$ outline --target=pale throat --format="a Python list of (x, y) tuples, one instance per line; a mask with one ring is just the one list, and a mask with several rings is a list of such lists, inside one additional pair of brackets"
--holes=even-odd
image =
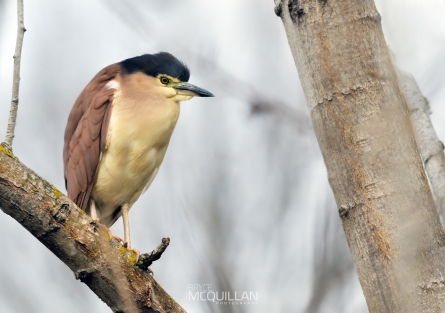
[(183, 101), (187, 101), (193, 98), (194, 97), (189, 95), (185, 95), (177, 94), (176, 92), (176, 94), (172, 96), (172, 100), (179, 104), (179, 103)]

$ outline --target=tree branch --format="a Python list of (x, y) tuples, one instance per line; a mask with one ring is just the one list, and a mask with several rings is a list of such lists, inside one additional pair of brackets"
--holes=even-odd
[(397, 75), (399, 87), (405, 98), (410, 112), (410, 117), (419, 151), (425, 167), (435, 198), (438, 211), (441, 218), (442, 225), (444, 225), (445, 211), (445, 161), (444, 146), (437, 136), (430, 119), (429, 115), (430, 109), (428, 101), (421, 92), (414, 78), (409, 74), (395, 67)]
[(128, 313), (151, 312), (185, 312), (163, 289), (148, 273), (135, 267), (136, 255), (134, 251), (125, 249), (119, 242), (110, 239), (109, 233), (106, 227), (96, 223), (70, 200), (53, 186), (24, 165), (4, 146), (0, 144), (0, 208), (7, 214), (15, 219), (49, 249), (75, 273), (76, 278), (88, 285), (114, 312)]
[(17, 114), (19, 99), (20, 68), (22, 48), (23, 42), (24, 34), (26, 30), (24, 26), (24, 19), (23, 0), (17, 0), (17, 11), (18, 23), (16, 44), (15, 53), (13, 57), (14, 59), (13, 85), (12, 90), (12, 95), (10, 112), (7, 129), (5, 140), (8, 149), (12, 152), (12, 144), (14, 136)]
[(170, 243), (170, 239), (168, 238), (163, 238), (161, 244), (155, 249), (151, 252), (150, 253), (142, 254), (139, 258), (137, 265), (140, 269), (146, 270), (151, 266), (154, 261), (159, 260), (166, 249), (169, 245)]

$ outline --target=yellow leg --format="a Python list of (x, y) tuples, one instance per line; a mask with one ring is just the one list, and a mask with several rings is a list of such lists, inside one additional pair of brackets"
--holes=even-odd
[(130, 235), (129, 216), (128, 217), (129, 210), (129, 206), (128, 204), (124, 204), (121, 209), (124, 226), (124, 246), (130, 249), (131, 247), (130, 239)]
[(90, 215), (93, 220), (98, 223), (99, 221), (96, 208), (95, 205), (95, 203), (93, 199), (91, 199), (90, 202)]

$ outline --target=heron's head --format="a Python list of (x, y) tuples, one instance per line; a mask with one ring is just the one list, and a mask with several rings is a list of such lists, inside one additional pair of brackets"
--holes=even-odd
[(129, 75), (137, 73), (142, 73), (149, 77), (143, 84), (148, 84), (150, 88), (155, 88), (156, 94), (170, 98), (177, 102), (190, 99), (195, 96), (204, 97), (213, 97), (214, 95), (206, 90), (188, 83), (190, 72), (186, 65), (170, 54), (165, 52), (161, 52), (156, 54), (146, 54), (125, 60), (119, 63), (122, 66), (122, 75)]

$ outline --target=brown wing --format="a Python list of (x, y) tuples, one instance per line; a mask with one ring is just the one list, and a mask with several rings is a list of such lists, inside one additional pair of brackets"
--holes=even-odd
[(104, 149), (111, 112), (111, 105), (115, 90), (113, 89), (104, 88), (107, 83), (118, 75), (121, 67), (117, 64), (113, 64), (100, 71), (90, 82), (81, 93), (74, 104), (69, 116), (65, 132), (63, 154), (65, 183), (68, 195), (80, 208), (86, 211), (101, 152)]

